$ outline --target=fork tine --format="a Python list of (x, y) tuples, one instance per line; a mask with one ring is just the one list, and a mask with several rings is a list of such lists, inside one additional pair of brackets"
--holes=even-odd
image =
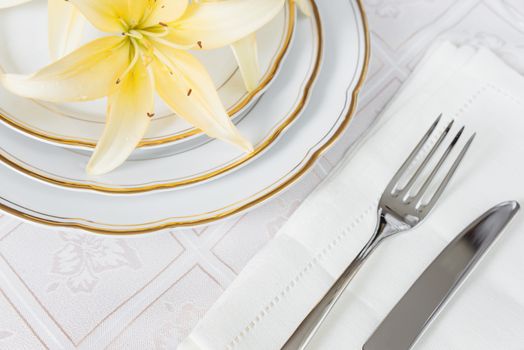
[(476, 136), (477, 133), (473, 134), (465, 145), (450, 169), (446, 176), (429, 202), (425, 205), (420, 205), (417, 209), (421, 211), (424, 210), (431, 210), (438, 200), (454, 175), (459, 166), (470, 147)]
[(446, 137), (454, 124), (454, 120), (451, 120), (443, 132), (442, 132), (437, 141), (433, 146), (429, 153), (427, 154), (425, 158), (419, 166), (408, 182), (404, 187), (399, 193), (408, 193), (411, 188), (415, 182), (427, 165), (434, 155), (435, 153)]
[(466, 127), (462, 127), (456, 135), (433, 169), (430, 174), (416, 194), (408, 199), (407, 202), (420, 201), (437, 174), (439, 170), (440, 170), (452, 151), (455, 147), (462, 135)]
[(413, 161), (417, 155), (431, 135), (439, 123), (442, 117), (442, 114), (440, 114), (420, 141), (412, 152), (391, 180), (388, 185), (386, 189), (385, 193), (393, 194), (393, 192), (400, 179), (409, 166)]

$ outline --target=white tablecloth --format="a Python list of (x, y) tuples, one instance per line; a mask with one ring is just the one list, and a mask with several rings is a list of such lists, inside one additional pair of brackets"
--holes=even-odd
[(337, 163), (356, 135), (364, 131), (406, 79), (429, 45), (441, 36), (457, 43), (480, 44), (489, 47), (519, 71), (524, 72), (524, 3), (520, 0), (367, 0), (365, 4), (372, 32), (373, 56), (366, 86), (361, 96), (358, 114), (350, 134), (320, 160), (314, 170), (297, 185), (283, 195), (253, 212), (203, 229), (173, 232), (166, 232), (128, 239), (103, 238), (61, 230), (41, 228), (0, 215), (0, 349), (164, 349), (172, 349), (186, 336), (254, 254), (268, 242), (303, 200)]

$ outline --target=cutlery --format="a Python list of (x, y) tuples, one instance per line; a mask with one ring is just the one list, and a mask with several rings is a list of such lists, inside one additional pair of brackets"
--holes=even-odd
[(352, 279), (366, 260), (381, 242), (390, 237), (413, 228), (423, 220), (433, 208), (452, 178), (468, 150), (475, 137), (475, 134), (467, 141), (430, 199), (424, 200), (430, 187), (463, 134), (465, 127), (461, 128), (455, 136), (425, 180), (419, 190), (412, 194), (415, 185), (421, 178), (424, 171), (452, 128), (453, 120), (447, 125), (418, 167), (411, 176), (406, 184), (402, 185), (401, 181), (411, 169), (414, 162), (418, 159), (419, 153), (423, 153), (424, 147), (435, 131), (441, 120), (441, 115), (434, 122), (387, 186), (380, 199), (377, 212), (377, 223), (375, 231), (368, 242), (356, 257), (298, 327), (282, 348), (286, 350), (305, 348), (319, 328)]
[(382, 322), (363, 346), (363, 350), (408, 350), (416, 343), (423, 331), (442, 308), (453, 292), (467, 276), (520, 209), (519, 203), (513, 201), (500, 204), (491, 209), (473, 222), (456, 237), (428, 267)]

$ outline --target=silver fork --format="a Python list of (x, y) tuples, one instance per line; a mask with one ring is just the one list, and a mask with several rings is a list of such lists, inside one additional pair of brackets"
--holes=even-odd
[(450, 131), (453, 124), (452, 120), (439, 136), (436, 142), (420, 165), (406, 183), (399, 190), (400, 181), (405, 175), (415, 159), (435, 130), (441, 119), (439, 116), (389, 183), (382, 195), (378, 206), (377, 223), (375, 230), (371, 238), (357, 256), (337, 280), (330, 289), (302, 322), (286, 343), (282, 349), (288, 350), (295, 349), (304, 349), (309, 343), (321, 325), (352, 279), (366, 260), (380, 243), (387, 238), (401, 232), (409, 230), (416, 226), (425, 218), (435, 205), (459, 166), (475, 137), (475, 133), (466, 143), (432, 196), (426, 204), (422, 202), (426, 192), (461, 137), (464, 130), (463, 126), (455, 136), (416, 194), (410, 195), (414, 185), (420, 177), (422, 173)]

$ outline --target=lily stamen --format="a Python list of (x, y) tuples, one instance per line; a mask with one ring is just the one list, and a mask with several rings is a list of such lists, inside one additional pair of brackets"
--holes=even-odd
[(134, 67), (138, 61), (138, 60), (140, 56), (140, 50), (137, 43), (132, 38), (131, 42), (134, 48), (134, 54), (132, 59), (129, 65), (119, 77), (116, 82), (117, 85), (121, 83), (121, 82), (129, 73)]
[(195, 45), (185, 45), (177, 44), (159, 37), (152, 37), (151, 39), (156, 42), (169, 47), (180, 50), (191, 50), (195, 48)]
[(154, 32), (149, 30), (140, 30), (141, 34), (147, 37), (155, 38), (159, 38), (167, 36), (169, 33), (169, 28), (163, 27), (158, 28), (162, 31), (158, 32)]
[(139, 39), (139, 40), (144, 38), (144, 37), (141, 31), (132, 29), (124, 33), (127, 37), (128, 36), (132, 38)]

